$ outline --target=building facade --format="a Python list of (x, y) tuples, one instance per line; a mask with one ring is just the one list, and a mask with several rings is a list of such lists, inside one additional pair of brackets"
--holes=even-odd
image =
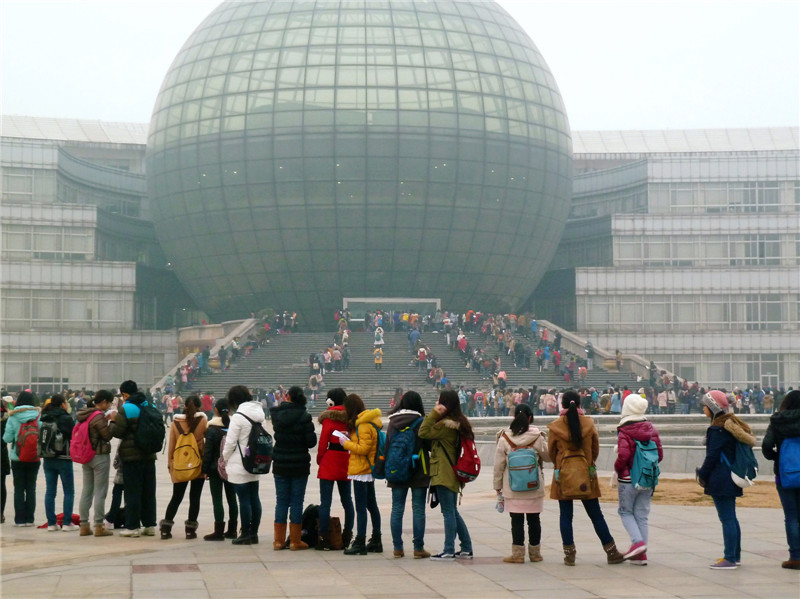
[(0, 211), (0, 382), (9, 389), (59, 390), (63, 388), (114, 388), (127, 377), (149, 384), (177, 360), (175, 328), (192, 306), (171, 272), (155, 238), (150, 218), (143, 171), (146, 127), (141, 125), (8, 116), (3, 118), (3, 133), (0, 139), (0, 178), (2, 185)]
[(590, 339), (596, 346), (640, 355), (689, 380), (717, 386), (797, 386), (800, 376), (800, 135), (796, 128), (629, 132), (574, 132), (576, 176), (570, 218), (556, 256), (531, 301), (536, 313)]

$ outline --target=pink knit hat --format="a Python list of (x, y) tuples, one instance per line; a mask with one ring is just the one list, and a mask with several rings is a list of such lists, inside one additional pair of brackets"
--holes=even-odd
[(729, 408), (729, 402), (724, 392), (717, 390), (711, 390), (702, 399), (703, 405), (708, 407), (714, 417), (726, 412)]

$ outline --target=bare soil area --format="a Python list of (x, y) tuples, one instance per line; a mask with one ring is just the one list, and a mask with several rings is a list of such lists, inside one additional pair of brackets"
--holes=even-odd
[[(713, 502), (710, 496), (704, 494), (703, 490), (695, 480), (684, 479), (680, 480), (661, 478), (653, 497), (653, 503), (669, 505), (702, 505), (713, 506)], [(737, 500), (737, 507), (781, 508), (780, 502), (774, 482), (768, 481), (757, 481), (755, 485), (743, 490), (743, 496)], [(600, 502), (618, 502), (617, 490), (610, 488), (608, 475), (600, 478), (602, 496)]]

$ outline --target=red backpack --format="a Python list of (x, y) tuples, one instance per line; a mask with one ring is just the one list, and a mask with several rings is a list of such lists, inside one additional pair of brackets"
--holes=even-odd
[(17, 455), (20, 462), (39, 462), (38, 449), (39, 429), (38, 416), (35, 419), (21, 423), (18, 433), (16, 443)]
[(481, 467), (481, 462), (475, 441), (459, 435), (458, 455), (457, 453), (455, 464), (446, 453), (448, 460), (450, 462), (458, 480), (462, 483), (466, 483), (474, 481), (479, 475)]

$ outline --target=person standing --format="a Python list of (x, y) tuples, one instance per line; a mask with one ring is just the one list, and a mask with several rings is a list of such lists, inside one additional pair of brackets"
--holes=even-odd
[(731, 470), (722, 460), (723, 454), (730, 464), (734, 463), (737, 442), (741, 442), (753, 447), (755, 443), (750, 427), (734, 414), (729, 412), (729, 404), (725, 393), (717, 390), (711, 390), (702, 397), (704, 415), (711, 419), (711, 424), (706, 433), (706, 454), (703, 464), (697, 471), (698, 482), (704, 489), (704, 493), (711, 496), (717, 511), (722, 527), (724, 547), (724, 556), (708, 566), (712, 569), (737, 569), (741, 559), (741, 531), (735, 509), (736, 498), (743, 495), (742, 489), (734, 483), (730, 475)]
[[(184, 413), (176, 417), (170, 428), (169, 442), (167, 451), (168, 457), (168, 469), (173, 485), (172, 496), (166, 510), (164, 519), (160, 523), (160, 536), (162, 540), (171, 539), (175, 516), (187, 489), (190, 485), (190, 492), (188, 518), (185, 522), (185, 531), (186, 539), (191, 540), (197, 538), (198, 519), (201, 499), (205, 478), (202, 474), (202, 457), (204, 452), (205, 438), (207, 427), (207, 419), (205, 413), (202, 409), (202, 400), (196, 395), (191, 395), (185, 400)], [(174, 460), (174, 455), (179, 439), (185, 435), (192, 435), (199, 455), (193, 456), (197, 461), (198, 468), (193, 478), (184, 481), (176, 470)]]
[(316, 461), (317, 461), (320, 492), (319, 519), (319, 540), (316, 546), (317, 550), (328, 551), (332, 549), (330, 542), (330, 514), (334, 484), (336, 485), (345, 515), (342, 539), (344, 546), (348, 547), (352, 539), (355, 516), (351, 491), (351, 483), (348, 476), (349, 453), (342, 446), (333, 432), (337, 431), (347, 434), (347, 419), (343, 403), (347, 395), (343, 388), (332, 388), (327, 393), (327, 409), (318, 416), (318, 421), (322, 427), (319, 437)]
[[(555, 469), (550, 490), (550, 498), (559, 500), (560, 526), (564, 555), (564, 565), (575, 566), (576, 550), (573, 533), (573, 505), (576, 498), (565, 487), (565, 481), (561, 480), (560, 471), (566, 467), (571, 468), (573, 462), (585, 461), (588, 466), (587, 478), (580, 486), (581, 494), (580, 499), (607, 556), (607, 564), (615, 564), (622, 563), (624, 559), (617, 549), (604, 517), (599, 503), (600, 491), (595, 463), (599, 454), (599, 435), (592, 419), (579, 408), (581, 398), (577, 392), (571, 390), (563, 393), (561, 400), (561, 412), (558, 418), (549, 424), (548, 453), (554, 464)], [(571, 460), (568, 466), (567, 459)]]
[(789, 559), (781, 564), (782, 568), (800, 570), (800, 487), (790, 487), (781, 480), (779, 467), (781, 448), (787, 439), (793, 439), (792, 443), (797, 443), (800, 436), (800, 390), (793, 390), (787, 393), (779, 406), (779, 410), (770, 417), (770, 422), (762, 443), (762, 449), (764, 457), (769, 460), (774, 460), (774, 472), (776, 476), (776, 486), (784, 513), (786, 535), (789, 548)]
[[(540, 552), (541, 530), (540, 515), (543, 509), (544, 491), (544, 483), (543, 462), (549, 460), (546, 438), (537, 427), (533, 425), (533, 411), (528, 404), (520, 404), (515, 407), (513, 419), (508, 428), (500, 430), (497, 434), (493, 478), (494, 488), (511, 518), (512, 554), (502, 560), (507, 563), (524, 563), (525, 547), (524, 525), (526, 520), (528, 527), (528, 554), (530, 562), (539, 562), (543, 559)], [(531, 448), (536, 452), (539, 485), (536, 489), (525, 491), (515, 491), (511, 489), (508, 461), (509, 454), (518, 448)]]
[[(367, 410), (360, 396), (351, 393), (344, 401), (345, 412), (347, 417), (347, 429), (349, 436), (337, 436), (344, 449), (350, 452), (348, 467), (348, 478), (353, 481), (357, 522), (357, 533), (351, 544), (345, 551), (345, 555), (365, 555), (369, 552), (383, 553), (381, 534), (381, 518), (376, 499), (372, 468), (375, 463), (379, 435), (378, 431), (382, 428), (381, 413), (380, 409)], [(372, 537), (366, 542), (367, 518), (368, 512), (372, 525)]]
[[(429, 558), (436, 561), (450, 561), (456, 559), (473, 559), (472, 541), (467, 527), (457, 508), (457, 500), (464, 484), (459, 481), (451, 465), (456, 462), (451, 456), (457, 457), (461, 435), (471, 439), (475, 437), (469, 421), (461, 411), (457, 392), (450, 390), (440, 392), (438, 402), (422, 422), (419, 433), (420, 438), (431, 440), (431, 488), (438, 498), (444, 522), (445, 535), (443, 551)], [(457, 535), (460, 542), (460, 551), (455, 552), (455, 539)]]
[[(3, 442), (11, 444), (9, 453), (14, 489), (14, 508), (15, 512), (14, 525), (18, 527), (34, 526), (36, 501), (36, 482), (40, 465), (40, 461), (35, 451), (35, 443), (33, 455), (26, 454), (19, 456), (18, 445), (20, 431), (23, 424), (38, 420), (40, 414), (38, 408), (34, 404), (35, 399), (32, 392), (26, 390), (19, 393), (14, 409), (10, 411), (3, 436)], [(38, 431), (38, 421), (36, 425)]]
[(239, 509), (242, 528), (240, 536), (233, 540), (231, 544), (240, 545), (258, 544), (258, 531), (262, 516), (262, 508), (259, 496), (259, 475), (248, 472), (244, 467), (241, 454), (247, 448), (249, 436), (253, 423), (265, 424), (265, 416), (260, 404), (254, 400), (247, 387), (240, 385), (230, 387), (227, 396), (229, 406), (237, 412), (231, 418), (223, 454), (229, 482), (233, 483), (239, 502)]
[(648, 406), (648, 401), (639, 394), (631, 394), (627, 398), (622, 409), (622, 414), (618, 428), (618, 453), (614, 468), (618, 476), (618, 497), (619, 503), (618, 512), (623, 524), (631, 539), (631, 547), (623, 556), (634, 565), (647, 565), (648, 521), (654, 489), (636, 489), (631, 480), (631, 472), (638, 442), (646, 444), (652, 440), (656, 444), (659, 463), (663, 458), (663, 451), (658, 432), (651, 422), (645, 416)]
[(429, 558), (430, 554), (424, 547), (424, 538), (426, 522), (425, 509), (427, 488), (430, 484), (429, 465), (429, 443), (419, 440), (419, 428), (425, 415), (424, 405), (419, 394), (414, 391), (408, 391), (400, 397), (388, 418), (386, 445), (387, 454), (393, 438), (398, 432), (409, 428), (414, 440), (412, 447), (419, 447), (421, 452), (417, 461), (413, 461), (411, 477), (407, 481), (387, 483), (392, 491), (392, 507), (390, 523), (393, 545), (393, 554), (395, 558), (405, 557), (402, 536), (402, 526), (407, 494), (411, 491), (413, 524), (413, 559)]
[(376, 370), (381, 370), (382, 368), (383, 354), (383, 350), (381, 346), (377, 346), (373, 351), (374, 357), (374, 364)]
[[(72, 520), (74, 500), (74, 476), (73, 465), (69, 455), (69, 445), (74, 424), (72, 417), (67, 412), (69, 405), (63, 395), (54, 394), (46, 404), (42, 412), (40, 423), (40, 438), (42, 425), (51, 424), (55, 425), (63, 438), (63, 447), (55, 448), (55, 440), (48, 448), (52, 450), (52, 454), (44, 454), (43, 461), (43, 468), (46, 481), (45, 504), (45, 510), (47, 518), (47, 531), (71, 531), (78, 530)], [(59, 478), (64, 493), (63, 502), (63, 517), (62, 526), (58, 526), (55, 505)]]
[(283, 402), (270, 410), (271, 420), (273, 424), (275, 443), (273, 455), (273, 472), (276, 495), (273, 548), (278, 551), (285, 547), (287, 516), (289, 520), (290, 540), (290, 551), (309, 549), (308, 545), (301, 540), (303, 507), (305, 492), (310, 472), (310, 448), (315, 446), (317, 439), (312, 419), (306, 408), (306, 398), (300, 386), (291, 386), (288, 391), (289, 401)]
[[(218, 468), (223, 436), (227, 434), (230, 421), (230, 410), (227, 398), (221, 398), (215, 401), (214, 410), (214, 417), (209, 421), (205, 436), (202, 471), (203, 475), (208, 479), (212, 498), (214, 518), (214, 532), (203, 537), (205, 541), (223, 541), (227, 538), (232, 539), (237, 538), (238, 520), (238, 507), (234, 487), (227, 479), (223, 479)], [(223, 502), (223, 490), (228, 507), (228, 529), (225, 531), (225, 512)]]
[(125, 514), (126, 530), (119, 534), (124, 537), (154, 536), (156, 523), (156, 474), (155, 469), (156, 453), (149, 453), (142, 450), (135, 441), (135, 434), (138, 428), (141, 408), (147, 404), (144, 394), (140, 392), (137, 383), (131, 380), (126, 380), (120, 386), (119, 390), (124, 403), (116, 414), (112, 414), (111, 432), (113, 436), (120, 439), (119, 452), (124, 483)]
[(92, 536), (92, 530), (89, 518), (92, 505), (94, 506), (94, 537), (112, 536), (114, 534), (104, 526), (105, 502), (108, 490), (111, 461), (111, 443), (112, 435), (105, 412), (109, 410), (114, 395), (108, 390), (99, 390), (77, 414), (77, 423), (88, 421), (88, 430), (90, 443), (96, 454), (88, 463), (82, 464), (83, 482), (81, 495), (79, 500), (80, 536)]
[[(7, 443), (3, 440), (0, 446), (2, 452), (0, 465), (1, 470), (0, 475), (0, 522), (5, 523), (5, 509), (7, 498), (7, 493), (6, 478), (11, 472), (11, 467)], [(1, 432), (0, 436), (5, 434), (11, 403), (13, 401), (11, 396), (2, 396), (0, 400)]]

